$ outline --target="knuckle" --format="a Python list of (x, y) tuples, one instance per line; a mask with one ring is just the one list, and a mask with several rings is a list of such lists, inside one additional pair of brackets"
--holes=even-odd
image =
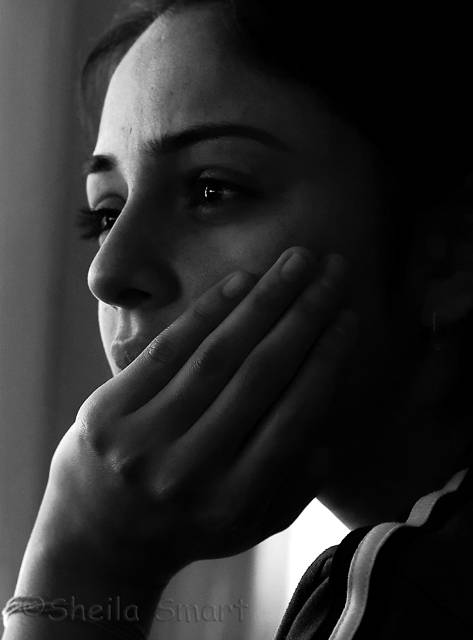
[(192, 308), (192, 313), (194, 317), (198, 320), (203, 320), (205, 321), (212, 317), (212, 312), (208, 305), (207, 301), (204, 299), (200, 299), (195, 302)]
[(204, 376), (216, 373), (221, 370), (225, 363), (227, 354), (227, 349), (222, 341), (213, 341), (207, 343), (195, 356), (192, 361), (192, 367), (194, 371)]
[[(176, 450), (171, 449), (167, 451), (166, 456), (160, 460), (158, 469), (152, 471), (149, 480), (149, 486), (154, 500), (164, 508), (171, 507), (174, 505), (182, 503), (193, 486), (189, 481), (188, 469), (183, 469), (180, 460), (180, 456)], [(189, 499), (186, 502), (191, 503)]]
[(105, 456), (109, 449), (110, 445), (110, 436), (108, 426), (108, 419), (104, 416), (104, 412), (96, 406), (93, 405), (85, 410), (82, 408), (78, 413), (75, 421), (78, 432), (79, 440), (90, 450), (99, 457)]
[(118, 451), (112, 451), (107, 458), (109, 467), (110, 467), (114, 474), (122, 480), (129, 482), (133, 482), (141, 477), (144, 467), (144, 456)]
[(163, 333), (156, 337), (150, 344), (147, 349), (147, 356), (150, 360), (165, 364), (170, 363), (175, 358), (177, 350), (173, 340), (167, 335)]
[(180, 485), (176, 477), (167, 473), (161, 473), (154, 485), (153, 494), (156, 501), (163, 505), (175, 503), (180, 496), (181, 496)]

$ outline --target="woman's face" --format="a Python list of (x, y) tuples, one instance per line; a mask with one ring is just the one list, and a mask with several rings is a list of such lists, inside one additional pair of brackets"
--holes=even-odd
[(132, 338), (142, 347), (178, 317), (191, 302), (225, 275), (239, 268), (262, 275), (285, 249), (296, 244), (306, 246), (319, 257), (335, 251), (343, 254), (351, 262), (351, 304), (361, 318), (359, 345), (342, 391), (345, 408), (361, 399), (374, 380), (379, 380), (387, 342), (382, 297), (381, 248), (379, 236), (380, 204), (372, 151), (355, 132), (327, 112), (308, 89), (257, 71), (243, 62), (229, 45), (215, 8), (208, 6), (163, 15), (140, 37), (118, 66), (109, 85), (94, 154), (98, 156), (86, 183), (90, 207), (117, 210), (118, 219), (99, 239), (99, 246), (88, 275), (89, 288), (98, 300), (100, 330), (106, 356), (114, 376), (121, 370), (111, 343)]

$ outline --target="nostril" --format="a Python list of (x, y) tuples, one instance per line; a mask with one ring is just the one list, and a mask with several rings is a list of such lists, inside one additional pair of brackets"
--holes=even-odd
[(130, 282), (123, 282), (124, 279), (96, 272), (93, 274), (89, 272), (88, 283), (89, 290), (96, 299), (110, 306), (117, 307), (133, 307), (142, 303), (149, 298), (151, 294), (143, 289), (136, 286), (131, 286)]
[(119, 306), (124, 308), (128, 308), (137, 307), (150, 298), (150, 293), (136, 289), (126, 289), (117, 294), (115, 297), (114, 305)]
[(110, 235), (108, 241), (104, 243), (89, 267), (87, 278), (88, 287), (95, 298), (109, 306), (128, 308), (159, 306), (167, 305), (180, 293), (180, 280), (174, 268), (168, 261), (146, 249), (143, 245), (133, 242), (118, 244), (118, 235)]

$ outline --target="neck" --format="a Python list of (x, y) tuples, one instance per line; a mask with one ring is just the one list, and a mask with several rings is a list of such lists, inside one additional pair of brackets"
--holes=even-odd
[(466, 426), (472, 423), (466, 418), (456, 425), (443, 425), (443, 429), (434, 423), (433, 419), (409, 425), (399, 423), (391, 424), (379, 437), (373, 437), (374, 428), (379, 428), (379, 420), (371, 431), (372, 437), (367, 437), (363, 443), (358, 442), (342, 451), (333, 451), (330, 477), (317, 498), (351, 529), (383, 522), (405, 521), (416, 501), (421, 497), (442, 487), (455, 472), (472, 464), (472, 439)]

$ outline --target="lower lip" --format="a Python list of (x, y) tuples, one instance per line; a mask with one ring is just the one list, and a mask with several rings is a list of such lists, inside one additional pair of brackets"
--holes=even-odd
[(122, 357), (120, 358), (113, 358), (113, 361), (116, 367), (120, 370), (124, 370), (132, 361), (132, 359), (127, 357)]
[(124, 369), (136, 359), (136, 356), (131, 355), (127, 350), (126, 347), (121, 346), (118, 351), (118, 347), (115, 342), (111, 347), (111, 357), (116, 366), (121, 370)]
[(133, 362), (133, 359), (127, 356), (126, 356), (122, 358), (113, 359), (116, 365), (120, 370), (124, 370), (127, 366)]

